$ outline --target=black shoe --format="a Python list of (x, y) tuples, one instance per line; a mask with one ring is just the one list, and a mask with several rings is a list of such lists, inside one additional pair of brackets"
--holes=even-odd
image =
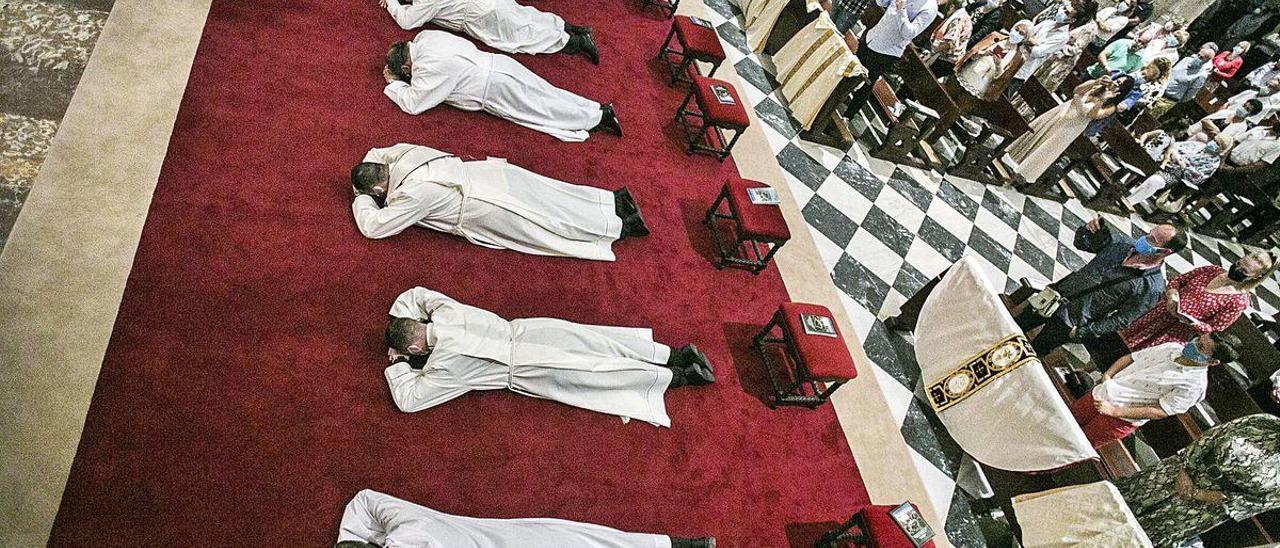
[(614, 191), (615, 199), (615, 212), (617, 216), (624, 219), (631, 216), (639, 213), (638, 207), (627, 186)]
[(714, 537), (706, 537), (693, 539), (679, 538), (674, 537), (671, 539), (672, 543), (672, 548), (716, 548), (716, 541)]
[(591, 61), (595, 65), (599, 65), (599, 51), (597, 46), (594, 41), (593, 34), (589, 32), (577, 35), (580, 37), (580, 48), (579, 53), (583, 55)]
[(699, 386), (711, 384), (715, 382), (715, 376), (709, 365), (699, 362), (695, 362), (684, 369), (686, 384), (690, 386)]
[(684, 368), (696, 362), (699, 352), (695, 345), (689, 344), (672, 351), (666, 364), (666, 367), (675, 369), (678, 368)]
[(606, 131), (620, 137), (623, 135), (623, 131), (613, 106), (611, 103), (601, 104), (602, 116), (600, 123), (592, 130)]
[(625, 237), (644, 237), (649, 235), (650, 231), (644, 222), (642, 217), (637, 213), (625, 218), (623, 222), (623, 230), (622, 235)]

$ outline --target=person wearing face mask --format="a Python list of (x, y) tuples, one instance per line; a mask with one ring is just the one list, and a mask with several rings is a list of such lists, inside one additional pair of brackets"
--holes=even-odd
[(498, 158), (470, 162), (428, 147), (399, 143), (389, 148), (373, 148), (351, 172), (352, 185), (356, 195), (351, 207), (357, 227), (364, 236), (374, 239), (387, 238), (415, 225), (462, 237), (475, 244), (496, 249), (509, 249), (529, 254), (609, 261), (616, 260), (611, 245), (622, 238), (648, 235), (638, 207), (626, 188), (614, 192), (562, 182), (523, 169)]
[(563, 20), (560, 16), (518, 4), (512, 0), (379, 0), (380, 5), (385, 8), (403, 30), (412, 30), (431, 23), (452, 31), (464, 33), (495, 49), (508, 53), (537, 54), (564, 53), (581, 55), (598, 65), (599, 54), (591, 28), (572, 25)]
[(708, 385), (716, 380), (707, 356), (691, 344), (677, 350), (653, 340), (652, 329), (587, 325), (551, 318), (504, 319), (491, 312), (463, 304), (440, 293), (417, 286), (401, 294), (392, 305), (385, 335), (389, 365), (383, 370), (396, 406), (403, 412), (415, 412), (438, 406), (473, 391), (506, 389), (522, 395), (555, 401), (574, 407), (621, 417), (624, 422), (634, 419), (662, 427), (671, 427), (663, 399), (667, 389)]
[(1124, 73), (1131, 73), (1143, 66), (1142, 52), (1146, 44), (1139, 38), (1133, 39), (1123, 38), (1110, 43), (1098, 56), (1098, 62), (1088, 66), (1085, 72), (1092, 78), (1098, 78), (1105, 74), (1110, 74), (1118, 71)]
[(1028, 305), (1014, 318), (1025, 333), (1044, 325), (1031, 343), (1038, 355), (1045, 356), (1067, 342), (1081, 342), (1087, 345), (1095, 338), (1127, 326), (1157, 303), (1167, 284), (1162, 269), (1165, 258), (1184, 249), (1188, 242), (1188, 234), (1171, 225), (1155, 225), (1148, 233), (1137, 240), (1094, 219), (1077, 230), (1075, 245), (1080, 250), (1096, 254), (1087, 264), (1054, 283), (1042, 294), (1052, 290), (1066, 300), (1053, 311), (1042, 311)]
[(1170, 35), (1156, 40), (1147, 44), (1141, 51), (1141, 59), (1144, 64), (1148, 64), (1162, 58), (1167, 59), (1172, 65), (1178, 62), (1181, 57), (1179, 50), (1189, 39), (1189, 34), (1183, 30), (1177, 30)]
[(1243, 57), (1250, 47), (1250, 43), (1243, 41), (1238, 43), (1231, 49), (1220, 53), (1215, 56), (1212, 61), (1213, 69), (1211, 77), (1214, 82), (1221, 82), (1230, 79), (1238, 72), (1244, 61)]
[[(1258, 89), (1247, 89), (1231, 97), (1220, 111), (1230, 109), (1238, 109), (1244, 106), (1251, 100), (1258, 100), (1262, 106), (1261, 110), (1246, 117), (1251, 124), (1257, 124), (1274, 113), (1280, 110), (1280, 78), (1273, 78)], [(1225, 117), (1224, 113), (1219, 117)]]
[(1035, 24), (1031, 36), (1026, 37), (1029, 47), (1026, 59), (1006, 89), (1006, 95), (1011, 98), (1015, 95), (1028, 78), (1035, 74), (1042, 64), (1054, 54), (1066, 47), (1071, 38), (1070, 27), (1076, 19), (1078, 13), (1076, 7), (1069, 3), (1062, 3), (1052, 17)]
[(1132, 6), (1127, 0), (1122, 0), (1111, 7), (1100, 9), (1092, 24), (1098, 27), (1094, 43), (1100, 46), (1109, 42), (1123, 30), (1129, 26)]
[(1215, 112), (1206, 116), (1186, 129), (1189, 136), (1202, 132), (1216, 139), (1226, 148), (1232, 147), (1240, 137), (1250, 129), (1253, 124), (1250, 119), (1262, 113), (1264, 107), (1262, 102), (1257, 99), (1250, 99), (1238, 105), (1227, 105)]
[(1271, 81), (1280, 78), (1280, 62), (1272, 60), (1249, 72), (1246, 76), (1246, 80), (1251, 87), (1258, 90), (1268, 87)]
[(1186, 412), (1204, 399), (1208, 384), (1207, 368), (1238, 359), (1239, 340), (1234, 336), (1214, 333), (1197, 336), (1186, 342), (1172, 341), (1128, 353), (1111, 362), (1103, 374), (1100, 383), (1070, 406), (1073, 416), (1095, 448), (1127, 437), (1149, 420), (1157, 420)]
[[(1211, 139), (1204, 133), (1198, 133), (1188, 140), (1176, 142), (1168, 149), (1162, 162), (1160, 171), (1152, 175), (1131, 190), (1128, 200), (1131, 205), (1137, 206), (1167, 187), (1170, 193), (1161, 199), (1166, 204), (1181, 204), (1190, 193), (1195, 190), (1218, 170), (1222, 163), (1222, 157), (1227, 147), (1225, 137), (1220, 140)], [(1178, 205), (1172, 212), (1165, 208), (1165, 213), (1174, 213), (1182, 207)]]
[(1174, 106), (1180, 103), (1194, 99), (1206, 82), (1211, 68), (1210, 62), (1217, 53), (1217, 45), (1211, 42), (1203, 45), (1196, 55), (1192, 55), (1177, 62), (1172, 69), (1169, 81), (1165, 89), (1164, 95), (1153, 104), (1149, 111), (1152, 117), (1158, 120)]
[(1124, 355), (1167, 344), (1183, 342), (1206, 334), (1221, 333), (1235, 323), (1249, 306), (1251, 293), (1264, 282), (1274, 276), (1278, 264), (1275, 255), (1268, 251), (1259, 251), (1241, 258), (1227, 270), (1215, 264), (1197, 267), (1170, 280), (1160, 302), (1128, 326), (1115, 333), (1104, 335), (1087, 347), (1091, 355), (1100, 368)]
[[(1099, 34), (1100, 30), (1096, 16), (1084, 24), (1070, 30), (1068, 42), (1064, 47), (1054, 54), (1035, 71), (1034, 75), (1039, 83), (1047, 90), (1056, 91), (1069, 74), (1074, 72), (1080, 58)], [(1077, 19), (1083, 20), (1083, 16)]]
[(663, 535), (626, 532), (594, 524), (546, 518), (496, 519), (451, 515), (370, 489), (363, 489), (344, 508), (337, 541), (333, 548), (649, 548), (716, 548), (715, 537), (691, 539)]
[(860, 62), (868, 70), (865, 83), (852, 92), (847, 102), (845, 118), (854, 119), (870, 97), (873, 86), (882, 76), (893, 74), (908, 45), (938, 17), (938, 5), (936, 0), (875, 0), (876, 5), (884, 9), (883, 16), (865, 33), (865, 42), (856, 54)]
[(952, 97), (970, 97), (984, 101), (993, 101), (998, 98), (1025, 60), (1029, 48), (1025, 42), (1026, 35), (1033, 26), (1029, 20), (1022, 20), (1015, 23), (1007, 35), (999, 32), (989, 35), (963, 55), (956, 63), (954, 85), (961, 87)]

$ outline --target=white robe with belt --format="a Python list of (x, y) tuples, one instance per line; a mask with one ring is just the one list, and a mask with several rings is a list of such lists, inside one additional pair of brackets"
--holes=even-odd
[(451, 515), (366, 488), (355, 495), (344, 510), (337, 542), (362, 541), (376, 544), (385, 548), (670, 548), (672, 544), (669, 536), (626, 532), (598, 525), (549, 518), (487, 519)]
[(359, 195), (351, 205), (357, 226), (367, 238), (382, 238), (392, 236), (414, 225), (460, 236), (475, 244), (490, 248), (509, 249), (529, 254), (611, 261), (615, 258), (610, 246), (621, 236), (622, 222), (615, 212), (615, 195), (610, 191), (567, 183), (536, 174), (498, 159), (467, 161), (429, 147), (398, 143), (392, 147), (370, 150), (363, 161), (388, 164), (390, 176), (386, 206), (381, 208), (367, 195)]
[(553, 53), (562, 50), (570, 38), (563, 19), (556, 15), (518, 4), (512, 0), (414, 0), (411, 5), (402, 5), (396, 0), (387, 0), (387, 10), (400, 27), (410, 30), (432, 23), (453, 31), (462, 32), (498, 50), (510, 53), (539, 54)]
[(412, 66), (411, 83), (397, 80), (386, 85), (383, 92), (408, 114), (419, 114), (442, 103), (464, 110), (473, 111), (481, 110), (506, 119), (525, 127), (549, 134), (563, 141), (584, 141), (589, 135), (588, 130), (599, 124), (602, 116), (600, 104), (554, 86), (511, 58), (504, 55), (481, 52), (470, 41), (443, 31), (427, 30), (420, 33), (409, 45)]
[(557, 401), (572, 406), (670, 427), (663, 396), (672, 379), (672, 371), (664, 366), (672, 349), (653, 340), (651, 329), (583, 325), (551, 318), (518, 319), (509, 322), (490, 312), (462, 304), (439, 293), (418, 286), (399, 295), (389, 314), (394, 317), (431, 320), (428, 344), (433, 346), (425, 367), (416, 371), (403, 362), (391, 365), (384, 371), (395, 402), (402, 411), (413, 412), (439, 405), (473, 390), (509, 389), (520, 394)]

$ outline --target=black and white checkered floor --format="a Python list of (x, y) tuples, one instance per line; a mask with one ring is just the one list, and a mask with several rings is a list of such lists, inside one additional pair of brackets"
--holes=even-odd
[[(739, 90), (764, 123), (764, 131), (808, 224), (877, 374), (933, 501), (940, 508), (949, 508), (945, 532), (955, 546), (985, 546), (965, 493), (955, 483), (965, 457), (919, 394), (919, 373), (910, 336), (886, 330), (881, 319), (895, 314), (906, 298), (965, 254), (979, 257), (990, 279), (1012, 290), (1022, 277), (1043, 281), (1057, 279), (1082, 265), (1090, 256), (1071, 247), (1074, 231), (1097, 214), (1074, 200), (1065, 204), (908, 167), (897, 166), (867, 157), (861, 149), (842, 151), (798, 139), (799, 125), (788, 113), (771, 72), (771, 63), (746, 47), (740, 9), (729, 0), (705, 0), (712, 12), (709, 17), (726, 46), (727, 61), (749, 85)], [(1169, 276), (1206, 264), (1228, 265), (1246, 253), (1238, 244), (1196, 236), (1188, 250), (1168, 261)], [(1253, 308), (1271, 318), (1280, 308), (1280, 287), (1273, 279), (1258, 290)], [(1141, 235), (1150, 225), (1140, 220), (1103, 214), (1111, 225)]]

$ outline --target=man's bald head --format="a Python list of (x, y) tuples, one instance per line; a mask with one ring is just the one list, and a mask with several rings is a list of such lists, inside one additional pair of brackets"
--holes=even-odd
[(1173, 253), (1181, 252), (1187, 246), (1189, 238), (1186, 232), (1173, 225), (1167, 224), (1160, 224), (1152, 227), (1148, 233), (1148, 240), (1150, 244), (1170, 251)]
[(411, 355), (420, 355), (426, 353), (426, 331), (425, 324), (413, 318), (405, 318), (395, 317), (390, 320), (385, 333), (385, 341), (387, 346), (402, 354)]

